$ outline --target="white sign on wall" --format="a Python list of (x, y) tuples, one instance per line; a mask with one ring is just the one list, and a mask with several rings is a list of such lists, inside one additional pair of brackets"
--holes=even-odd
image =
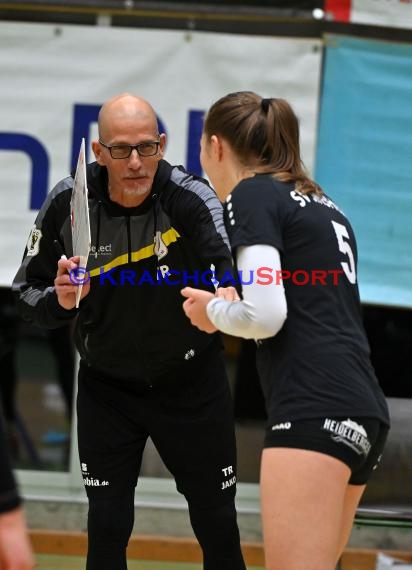
[(354, 23), (371, 24), (393, 27), (408, 28), (412, 28), (412, 0), (352, 0), (351, 19)]
[(328, 16), (338, 21), (351, 22), (359, 24), (374, 25), (389, 27), (408, 28), (412, 28), (412, 0), (325, 0), (325, 9)]
[(190, 167), (196, 163), (199, 118), (215, 100), (229, 92), (246, 89), (255, 91), (264, 96), (283, 97), (291, 102), (301, 121), (301, 138), (304, 162), (311, 171), (313, 165), (318, 106), (321, 46), (317, 39), (277, 38), (216, 33), (93, 27), (85, 26), (0, 22), (0, 74), (2, 78), (0, 95), (0, 285), (10, 285), (21, 259), (26, 241), (38, 209), (45, 196), (58, 181), (69, 173), (83, 137), (87, 140), (88, 161), (93, 160), (90, 150), (90, 140), (96, 136), (96, 111), (105, 100), (116, 94), (127, 91), (149, 99), (169, 136), (165, 157), (169, 162)]

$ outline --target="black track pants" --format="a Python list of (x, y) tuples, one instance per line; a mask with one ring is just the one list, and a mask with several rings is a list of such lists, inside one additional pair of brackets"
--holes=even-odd
[(103, 379), (83, 367), (80, 368), (77, 406), (79, 451), (82, 474), (89, 501), (89, 549), (87, 570), (121, 570), (125, 569), (125, 549), (133, 526), (134, 490), (138, 480), (145, 443), (150, 436), (165, 464), (174, 477), (178, 491), (187, 499), (192, 525), (203, 551), (205, 570), (244, 570), (234, 503), (236, 484), (236, 453), (232, 402), (223, 362), (219, 353), (211, 353), (196, 366), (167, 376), (168, 383), (150, 387), (137, 383)]

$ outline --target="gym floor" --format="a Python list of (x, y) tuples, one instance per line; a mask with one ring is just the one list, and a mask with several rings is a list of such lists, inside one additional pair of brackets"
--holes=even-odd
[[(83, 557), (71, 556), (43, 555), (37, 555), (36, 560), (37, 563), (36, 570), (83, 570), (85, 566), (85, 560)], [(166, 562), (164, 561), (143, 561), (133, 560), (128, 562), (128, 570), (202, 570), (202, 565), (198, 563)], [(265, 570), (260, 566), (249, 566), (247, 570)]]

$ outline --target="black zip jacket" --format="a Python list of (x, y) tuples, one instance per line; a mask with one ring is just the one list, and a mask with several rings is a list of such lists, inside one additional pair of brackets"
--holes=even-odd
[(70, 202), (74, 180), (72, 175), (60, 181), (49, 194), (39, 213), (29, 238), (22, 263), (14, 280), (13, 289), (17, 295), (20, 315), (26, 320), (46, 328), (56, 328), (76, 317), (75, 340), (83, 364), (105, 376), (129, 379), (142, 378), (148, 381), (166, 375), (171, 367), (178, 367), (196, 359), (216, 338), (193, 327), (183, 312), (181, 290), (186, 284), (214, 292), (213, 275), (210, 270), (213, 263), (217, 280), (233, 272), (231, 254), (223, 220), (223, 209), (216, 195), (206, 181), (162, 160), (157, 171), (151, 193), (140, 206), (125, 208), (111, 201), (108, 195), (107, 170), (96, 163), (87, 165), (87, 178), (92, 246), (87, 265), (91, 280), (91, 291), (80, 303), (80, 308), (67, 311), (59, 305), (53, 284), (61, 251), (57, 251), (55, 239), (67, 257), (73, 256), (70, 217)]

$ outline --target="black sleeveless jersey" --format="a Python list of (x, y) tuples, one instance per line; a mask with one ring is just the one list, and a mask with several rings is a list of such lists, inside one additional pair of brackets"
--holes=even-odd
[(280, 253), (282, 269), (278, 271), (268, 267), (259, 269), (255, 278), (263, 285), (273, 280), (284, 285), (288, 311), (284, 326), (275, 337), (258, 342), (257, 363), (267, 404), (268, 419), (270, 423), (317, 417), (325, 415), (341, 416), (350, 415), (377, 418), (389, 425), (389, 416), (385, 399), (370, 362), (370, 351), (362, 320), (357, 278), (357, 250), (355, 236), (348, 219), (335, 203), (325, 195), (305, 195), (298, 192), (293, 183), (282, 183), (270, 175), (260, 174), (239, 183), (227, 200), (225, 206), (225, 222), (235, 257), (237, 247), (261, 244), (274, 246)]

